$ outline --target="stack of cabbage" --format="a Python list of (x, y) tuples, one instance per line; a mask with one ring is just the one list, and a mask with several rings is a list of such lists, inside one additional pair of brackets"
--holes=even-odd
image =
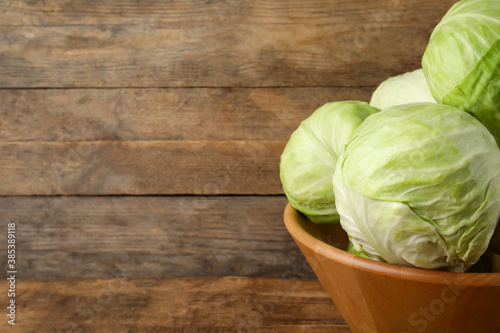
[(317, 223), (340, 223), (349, 236), (354, 251), (370, 258), (395, 264), (431, 269), (445, 269), (458, 272), (465, 271), (481, 257), (488, 247), (500, 215), (500, 69), (500, 0), (462, 0), (453, 6), (434, 29), (422, 60), (422, 69), (386, 80), (375, 90), (370, 103), (351, 101), (328, 103), (304, 120), (292, 135), (281, 156), (280, 175), (284, 190), (292, 206)]

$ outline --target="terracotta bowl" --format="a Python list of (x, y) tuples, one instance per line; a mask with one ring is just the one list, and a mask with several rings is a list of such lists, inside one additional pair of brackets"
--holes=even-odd
[(286, 227), (353, 332), (402, 333), (406, 332), (467, 333), (491, 333), (500, 332), (500, 273), (494, 271), (500, 257), (493, 254), (488, 256), (488, 263), (482, 269), (487, 271), (482, 273), (457, 273), (426, 270), (382, 263), (354, 255), (345, 251), (348, 243), (347, 235), (339, 225), (315, 225), (288, 204), (283, 215)]

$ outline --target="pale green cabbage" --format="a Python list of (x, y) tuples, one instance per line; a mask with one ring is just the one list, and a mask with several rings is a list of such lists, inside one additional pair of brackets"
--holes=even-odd
[(333, 179), (336, 207), (341, 217), (341, 223), (357, 251), (377, 260), (385, 260), (389, 263), (431, 269), (445, 268), (454, 271), (464, 271), (476, 262), (485, 251), (496, 226), (500, 210), (500, 152), (493, 137), (483, 125), (468, 113), (449, 106), (429, 103), (414, 103), (388, 108), (369, 117), (354, 131), (352, 138), (339, 157)]
[[(366, 255), (362, 253), (357, 251), (352, 242), (349, 242), (348, 247), (346, 251), (349, 253), (362, 257), (370, 259), (373, 259)], [(376, 258), (372, 258), (374, 259)]]
[(429, 89), (422, 69), (418, 69), (411, 72), (389, 78), (382, 82), (373, 93), (370, 101), (370, 105), (379, 109), (384, 109), (393, 106), (417, 102), (429, 102), (436, 103)]
[(293, 207), (305, 214), (308, 218), (317, 223), (331, 223), (338, 222), (339, 218), (335, 205), (335, 200), (333, 190), (332, 179), (338, 156), (356, 128), (361, 124), (366, 117), (378, 111), (364, 102), (352, 101), (344, 101), (326, 104), (314, 112), (311, 116), (304, 120), (291, 136), (281, 156), (280, 169), (280, 176), (284, 191)]
[(422, 59), (422, 65), (431, 93), (438, 102), (456, 107), (471, 113), (483, 123), (500, 143), (500, 0), (462, 0), (454, 5), (447, 13), (433, 31)]

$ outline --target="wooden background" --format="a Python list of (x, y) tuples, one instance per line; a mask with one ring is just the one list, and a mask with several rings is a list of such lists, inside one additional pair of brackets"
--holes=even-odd
[[(283, 226), (282, 215), (286, 202), (279, 179), (279, 158), (287, 139), (301, 121), (326, 102), (352, 99), (368, 101), (375, 87), (388, 77), (417, 69), (432, 29), (455, 0), (313, 0), (273, 1), (227, 0), (143, 1), (127, 0), (8, 0), (0, 2), (0, 217), (3, 235), (9, 222), (16, 222), (18, 277), (30, 291), (77, 284), (95, 292), (102, 281), (150, 281), (175, 288), (189, 280), (231, 290), (243, 285), (257, 285), (256, 293), (281, 281), (285, 289), (289, 280), (319, 291), (314, 275)], [(23, 305), (33, 316), (24, 315), (25, 332), (48, 320), (37, 317), (30, 293), (26, 291)], [(307, 327), (308, 332), (349, 331), (323, 293), (333, 319), (327, 328)], [(251, 326), (265, 332), (271, 323)], [(6, 236), (0, 238), (0, 248), (6, 248)], [(95, 321), (82, 330), (99, 328)], [(226, 328), (234, 327), (234, 322), (225, 318)], [(0, 257), (5, 272), (7, 257)], [(172, 321), (168, 327), (185, 327)], [(120, 331), (101, 327), (101, 331)]]

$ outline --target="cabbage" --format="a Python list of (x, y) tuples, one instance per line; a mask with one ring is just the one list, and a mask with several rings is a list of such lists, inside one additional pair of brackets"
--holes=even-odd
[(341, 218), (341, 225), (348, 234), (355, 250), (372, 258), (394, 264), (431, 269), (443, 268), (458, 272), (464, 271), (476, 262), (486, 249), (496, 226), (500, 210), (500, 152), (493, 137), (479, 121), (466, 112), (446, 105), (427, 103), (414, 103), (388, 108), (369, 117), (357, 128), (339, 158), (333, 178), (336, 207)]
[(438, 102), (456, 107), (471, 113), (483, 123), (500, 143), (500, 0), (462, 0), (454, 5), (447, 13), (433, 31), (422, 59), (422, 65), (431, 93)]
[(356, 128), (361, 124), (366, 117), (378, 111), (364, 102), (352, 101), (328, 103), (315, 111), (310, 117), (303, 121), (291, 136), (281, 156), (280, 169), (280, 176), (284, 191), (292, 206), (303, 213), (311, 220), (317, 223), (330, 223), (339, 222), (339, 217), (335, 207), (335, 200), (332, 186), (332, 179), (338, 156)]
[(366, 258), (370, 259), (371, 258), (362, 253), (357, 251), (354, 246), (352, 242), (349, 242), (348, 247), (346, 251), (349, 253)]
[[(491, 240), (490, 243), (489, 247), (493, 253), (495, 253), (500, 256), (500, 223), (499, 223), (496, 228)], [(500, 271), (500, 260), (498, 270)]]
[(417, 70), (393, 77), (386, 80), (381, 83), (374, 92), (370, 101), (370, 105), (379, 109), (384, 109), (393, 106), (417, 102), (436, 102), (432, 96), (428, 86), (422, 69), (417, 69)]

